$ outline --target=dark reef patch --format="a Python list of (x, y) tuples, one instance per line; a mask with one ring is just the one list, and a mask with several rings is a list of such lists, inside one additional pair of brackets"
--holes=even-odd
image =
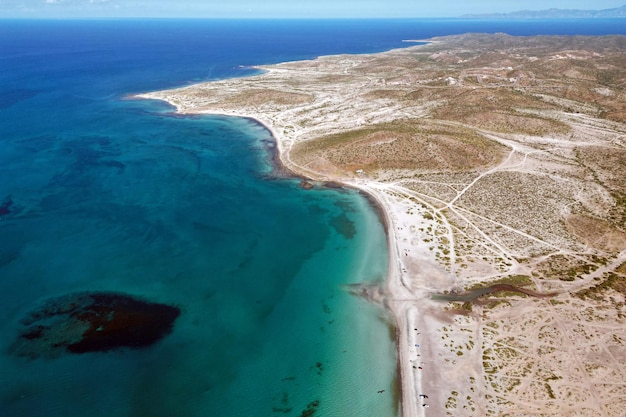
[(330, 220), (330, 225), (334, 228), (336, 232), (340, 234), (346, 239), (352, 239), (356, 235), (357, 231), (355, 224), (349, 218), (345, 213), (343, 213), (334, 217)]
[(305, 410), (303, 410), (300, 416), (301, 417), (310, 417), (314, 415), (315, 414), (320, 403), (319, 400), (315, 400), (308, 404)]
[(11, 197), (12, 196), (7, 196), (1, 204), (0, 202), (0, 216), (9, 215), (12, 211), (13, 201)]
[(41, 357), (51, 358), (66, 353), (76, 353), (101, 352), (124, 348), (143, 348), (153, 344), (171, 332), (175, 321), (180, 314), (180, 308), (162, 304), (145, 301), (128, 295), (110, 292), (86, 293), (82, 292), (63, 296), (49, 300), (41, 307), (31, 312), (21, 321), (23, 327), (11, 349), (15, 355), (34, 358)]
[(308, 190), (312, 189), (316, 186), (310, 182), (305, 180), (301, 180), (303, 181), (300, 181), (299, 186), (301, 189)]
[(15, 88), (13, 89), (5, 89), (0, 97), (0, 109), (5, 109), (10, 107), (18, 103), (29, 99), (37, 95), (40, 92), (37, 90), (26, 89), (20, 88)]

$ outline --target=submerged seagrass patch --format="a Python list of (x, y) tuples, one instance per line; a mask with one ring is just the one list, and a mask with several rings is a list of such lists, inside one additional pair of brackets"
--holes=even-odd
[(152, 345), (171, 332), (175, 321), (180, 314), (180, 309), (176, 307), (142, 300), (133, 296), (111, 292), (80, 292), (51, 299), (29, 313), (21, 321), (22, 326), (16, 340), (11, 347), (11, 352), (18, 356), (34, 358), (52, 358), (67, 353), (75, 353), (102, 352), (125, 348), (142, 348)]

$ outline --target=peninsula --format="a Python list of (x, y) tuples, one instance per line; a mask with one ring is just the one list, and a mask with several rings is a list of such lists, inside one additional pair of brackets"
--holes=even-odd
[(626, 405), (626, 89), (626, 36), (577, 37), (469, 34), (430, 39), (424, 44), (377, 54), (328, 56), (313, 60), (258, 67), (265, 72), (256, 76), (205, 83), (178, 89), (144, 94), (139, 97), (166, 100), (182, 113), (224, 114), (255, 118), (271, 130), (277, 142), (281, 161), (287, 168), (312, 180), (339, 182), (368, 192), (381, 204), (387, 220), (390, 258), (388, 280), (379, 292), (384, 305), (392, 311), (396, 321), (403, 417), (537, 415), (622, 416)]
[(597, 10), (563, 9), (553, 8), (545, 10), (523, 10), (507, 13), (470, 14), (461, 16), (463, 18), (493, 19), (574, 19), (581, 18), (585, 19), (594, 18), (621, 18), (626, 17), (626, 6), (622, 6), (616, 8)]

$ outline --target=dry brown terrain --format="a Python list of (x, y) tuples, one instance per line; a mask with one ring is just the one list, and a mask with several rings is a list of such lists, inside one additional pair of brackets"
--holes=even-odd
[[(373, 55), (335, 56), (265, 67), (264, 75), (221, 81), (144, 95), (169, 101), (181, 112), (222, 113), (255, 117), (274, 131), (285, 166), (314, 179), (341, 181), (372, 193), (385, 208), (389, 226), (391, 261), (386, 303), (396, 315), (404, 416), (625, 416), (626, 397), (626, 37), (520, 37), (473, 34), (434, 39), (428, 44)], [(540, 293), (558, 292), (554, 297), (536, 298), (517, 293), (496, 293), (470, 301), (448, 302), (430, 299), (432, 293), (456, 292), (493, 282), (521, 285)]]

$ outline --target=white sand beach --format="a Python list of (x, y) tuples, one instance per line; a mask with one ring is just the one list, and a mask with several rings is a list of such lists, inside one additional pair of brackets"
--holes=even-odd
[[(426, 409), (423, 404), (428, 404), (430, 397), (434, 400), (443, 397), (443, 393), (438, 395), (437, 388), (441, 384), (438, 372), (434, 365), (429, 366), (426, 362), (435, 363), (430, 358), (438, 356), (438, 344), (430, 344), (430, 339), (436, 335), (435, 330), (439, 322), (437, 317), (428, 315), (428, 304), (433, 303), (429, 299), (428, 284), (433, 276), (441, 276), (443, 280), (451, 278), (437, 264), (425, 245), (405, 244), (414, 241), (415, 237), (407, 225), (411, 220), (406, 214), (406, 200), (397, 200), (384, 192), (386, 185), (366, 179), (354, 179), (324, 175), (299, 166), (289, 159), (289, 147), (298, 140), (298, 132), (294, 130), (291, 136), (284, 136), (284, 126), (275, 126), (275, 121), (263, 114), (232, 111), (220, 108), (213, 110), (203, 110), (202, 113), (207, 114), (250, 118), (265, 126), (271, 132), (277, 143), (280, 158), (283, 164), (294, 173), (314, 180), (334, 182), (359, 189), (373, 197), (380, 205), (386, 217), (389, 248), (389, 270), (386, 286), (386, 300), (396, 319), (398, 346), (398, 355), (402, 392), (402, 408), (404, 416), (423, 416)], [(148, 99), (163, 99), (173, 106), (179, 108), (174, 100), (159, 97), (159, 93), (145, 93), (136, 97)], [(411, 253), (411, 262), (404, 262), (401, 254)], [(427, 395), (428, 399), (419, 396)], [(187, 111), (178, 109), (182, 113)]]

